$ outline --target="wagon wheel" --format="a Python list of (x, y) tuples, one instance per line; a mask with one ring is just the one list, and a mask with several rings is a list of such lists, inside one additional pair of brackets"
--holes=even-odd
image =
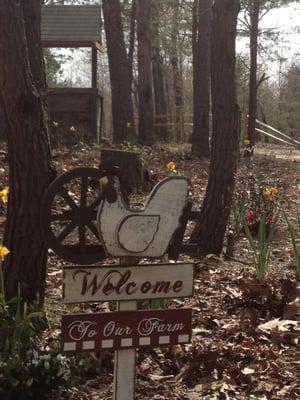
[(47, 244), (54, 252), (65, 260), (73, 263), (82, 264), (91, 264), (103, 260), (106, 256), (103, 247), (100, 242), (98, 230), (95, 224), (98, 206), (104, 198), (111, 202), (115, 201), (115, 193), (111, 191), (112, 185), (102, 185), (100, 179), (109, 175), (104, 171), (94, 168), (88, 168), (80, 167), (67, 172), (59, 176), (52, 182), (44, 196), (41, 211), (41, 227)]

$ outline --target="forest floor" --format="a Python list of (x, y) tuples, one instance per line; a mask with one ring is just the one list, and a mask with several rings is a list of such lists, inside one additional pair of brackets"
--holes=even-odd
[[(195, 261), (194, 294), (192, 298), (171, 300), (167, 307), (191, 307), (193, 311), (193, 338), (191, 344), (173, 347), (138, 351), (136, 371), (137, 375), (136, 390), (136, 400), (216, 400), (261, 400), (300, 399), (300, 315), (299, 308), (285, 306), (294, 301), (297, 294), (291, 241), (283, 218), (280, 214), (271, 248), (269, 268), (266, 279), (257, 285), (250, 249), (246, 239), (242, 234), (236, 243), (233, 259), (228, 260), (211, 256)], [(281, 146), (259, 145), (253, 161), (252, 172), (282, 186), (282, 199), (289, 217), (294, 223), (300, 211), (300, 151), (283, 150)], [(206, 189), (209, 166), (207, 162), (190, 157), (188, 146), (168, 145), (142, 151), (146, 164), (157, 181), (169, 174), (165, 164), (175, 161), (178, 174), (189, 177), (191, 196), (197, 210), (200, 206)], [(84, 375), (73, 376), (71, 387), (49, 395), (49, 399), (102, 400), (112, 398), (113, 356), (111, 352), (89, 355), (89, 364)], [(67, 264), (49, 251), (46, 302), (46, 309), (50, 327), (43, 337), (43, 345), (46, 350), (58, 345), (61, 313), (70, 312), (92, 312), (110, 309), (110, 304), (66, 306), (62, 304), (62, 267)], [(73, 147), (54, 149), (54, 160), (58, 171), (63, 172), (77, 166), (98, 166), (100, 148), (81, 144)], [(248, 170), (242, 162), (240, 167), (238, 188), (242, 186)], [(0, 175), (6, 175), (6, 167), (1, 164)], [(140, 202), (140, 195), (132, 201)], [(191, 260), (186, 256), (182, 256), (181, 260)]]

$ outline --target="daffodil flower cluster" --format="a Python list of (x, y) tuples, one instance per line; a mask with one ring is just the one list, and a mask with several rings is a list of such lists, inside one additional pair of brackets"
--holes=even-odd
[(9, 189), (10, 188), (6, 187), (0, 191), (0, 202), (4, 204), (6, 204), (8, 200)]
[(278, 196), (279, 192), (279, 188), (275, 186), (268, 188), (263, 192), (263, 197), (267, 200), (275, 200)]

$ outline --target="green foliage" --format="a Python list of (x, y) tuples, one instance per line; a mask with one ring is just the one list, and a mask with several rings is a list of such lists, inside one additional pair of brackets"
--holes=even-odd
[(17, 355), (11, 355), (5, 360), (0, 360), (0, 398), (7, 400), (13, 400), (42, 399), (52, 390), (57, 388), (68, 381), (71, 375), (71, 360), (59, 354), (52, 353), (46, 355), (36, 356), (26, 360)]
[(253, 253), (253, 258), (258, 277), (261, 277), (265, 275), (268, 261), (269, 245), (272, 239), (275, 226), (274, 221), (278, 210), (282, 192), (279, 181), (274, 182), (264, 176), (254, 174), (249, 166), (246, 171), (242, 171), (242, 175), (237, 177), (238, 185), (241, 189), (236, 192), (233, 198), (231, 210), (230, 227), (230, 231), (228, 237), (228, 244), (229, 248), (226, 253), (230, 258), (233, 252), (233, 247), (243, 230), (248, 240)]
[[(293, 249), (294, 256), (295, 260), (296, 273), (297, 279), (300, 279), (300, 244), (298, 244), (296, 236), (296, 229), (289, 220), (285, 211), (286, 210), (283, 210), (283, 214), (287, 224), (289, 233), (291, 238)], [(298, 216), (298, 228), (300, 232), (300, 216)]]
[(1, 265), (0, 267), (0, 397), (6, 400), (41, 399), (51, 390), (66, 382), (71, 374), (70, 365), (70, 361), (59, 354), (52, 353), (45, 355), (39, 355), (35, 348), (35, 343), (37, 336), (45, 326), (46, 317), (44, 313), (37, 310), (37, 306), (33, 305), (29, 307), (22, 300), (20, 296), (11, 299), (6, 302), (3, 287), (3, 273)]
[(45, 324), (45, 317), (44, 313), (28, 309), (26, 304), (23, 304), (21, 298), (15, 298), (6, 303), (2, 292), (0, 295), (0, 398), (5, 395), (5, 400), (42, 399), (44, 395), (54, 388), (66, 382), (69, 378), (71, 373), (69, 360), (59, 354), (52, 353), (45, 355), (39, 355), (35, 348), (35, 341), (37, 336), (41, 329)]
[(259, 237), (255, 238), (249, 227), (249, 225), (245, 218), (243, 220), (243, 224), (245, 232), (246, 237), (252, 250), (253, 260), (256, 272), (258, 278), (262, 278), (266, 275), (268, 263), (270, 244), (273, 238), (275, 226), (274, 221), (271, 225), (266, 223), (266, 218), (262, 217), (259, 223), (258, 232), (258, 236)]
[(258, 232), (258, 226), (261, 220), (264, 219), (271, 224), (278, 209), (278, 208), (282, 191), (279, 179), (275, 182), (262, 175), (258, 175), (251, 173), (248, 169), (247, 174), (241, 181), (241, 184), (245, 193), (247, 194), (245, 214), (245, 218), (252, 232)]

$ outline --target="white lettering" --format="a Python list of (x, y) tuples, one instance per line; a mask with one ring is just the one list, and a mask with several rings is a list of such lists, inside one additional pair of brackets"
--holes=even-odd
[(110, 321), (104, 326), (103, 331), (103, 336), (108, 337), (113, 335), (116, 336), (130, 335), (132, 334), (132, 330), (130, 327), (126, 326), (116, 326), (116, 325), (115, 321)]
[(86, 335), (89, 339), (90, 338), (94, 337), (97, 333), (95, 329), (91, 329), (93, 325), (94, 326), (98, 324), (88, 321), (73, 321), (68, 327), (69, 331), (69, 335), (71, 339), (77, 341), (83, 339)]
[(170, 333), (179, 332), (183, 330), (184, 326), (184, 324), (180, 323), (169, 324), (164, 322), (163, 320), (156, 318), (147, 318), (139, 322), (138, 329), (138, 333), (142, 336), (147, 336), (152, 334), (153, 333), (166, 333), (164, 332)]

